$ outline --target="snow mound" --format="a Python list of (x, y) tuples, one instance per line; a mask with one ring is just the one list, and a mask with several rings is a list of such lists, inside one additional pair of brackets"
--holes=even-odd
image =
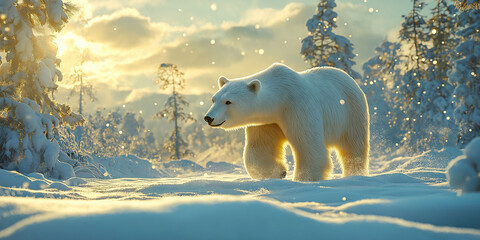
[(83, 182), (74, 183), (74, 178), (60, 182), (53, 181), (45, 178), (42, 174), (38, 173), (32, 173), (27, 175), (23, 175), (15, 171), (11, 171), (0, 169), (0, 187), (9, 188), (18, 188), (34, 190), (41, 190), (50, 188), (59, 190), (66, 191), (72, 189), (68, 186), (75, 186)]
[(460, 193), (472, 192), (476, 191), (480, 191), (480, 179), (479, 175), (480, 169), (480, 137), (477, 137), (468, 144), (464, 150), (465, 155), (460, 156), (452, 160), (449, 164), (447, 168), (447, 178), (449, 183), (452, 188), (460, 190)]
[[(19, 222), (0, 232), (0, 238), (13, 239), (51, 239), (53, 228), (56, 236), (66, 236), (70, 239), (155, 239), (160, 237), (167, 239), (393, 239), (478, 239), (480, 231), (469, 229), (436, 226), (394, 218), (373, 216), (359, 216), (342, 212), (323, 216), (303, 211), (274, 200), (265, 200), (234, 196), (211, 196), (207, 197), (174, 197), (166, 198), (161, 201), (147, 200), (135, 205), (117, 201), (102, 201), (42, 200), (26, 199), (22, 203), (11, 197), (4, 200), (4, 204), (14, 213), (27, 208), (36, 211), (38, 217)], [(79, 231), (79, 226), (89, 231)]]
[(200, 172), (204, 172), (205, 168), (198, 164), (194, 162), (189, 160), (184, 159), (182, 160), (176, 160), (165, 163), (163, 163), (163, 167), (167, 170), (172, 172), (176, 174), (193, 173)]
[(160, 167), (164, 170), (168, 172), (173, 176), (178, 176), (192, 174), (196, 174), (221, 173), (233, 173), (237, 172), (241, 173), (245, 173), (244, 168), (231, 163), (225, 162), (219, 162), (211, 161), (207, 162), (205, 167), (204, 167), (196, 162), (189, 160), (182, 159), (184, 160), (176, 160), (164, 163)]
[(208, 161), (206, 165), (206, 170), (213, 172), (232, 172), (236, 170), (243, 169), (243, 168), (234, 164), (229, 163), (225, 162), (218, 162)]
[(242, 147), (240, 148), (236, 151), (230, 151), (226, 150), (220, 146), (215, 145), (205, 150), (198, 153), (195, 159), (195, 162), (201, 165), (206, 166), (207, 163), (211, 161), (212, 162), (221, 162), (227, 160), (227, 161), (237, 165), (243, 165), (243, 141), (242, 143)]
[(169, 175), (165, 172), (154, 168), (151, 162), (147, 160), (139, 158), (134, 155), (127, 155), (125, 156), (120, 156), (112, 158), (98, 157), (93, 157), (92, 164), (97, 164), (99, 169), (106, 169), (108, 173), (103, 173), (109, 175), (114, 178), (130, 178), (134, 177), (141, 178), (150, 178), (165, 177)]
[(441, 183), (446, 181), (445, 170), (450, 160), (462, 155), (462, 151), (456, 148), (448, 147), (438, 150), (429, 150), (417, 156), (407, 157), (397, 157), (390, 160), (386, 159), (372, 159), (370, 162), (370, 173), (374, 174), (401, 173), (413, 177), (429, 182)]

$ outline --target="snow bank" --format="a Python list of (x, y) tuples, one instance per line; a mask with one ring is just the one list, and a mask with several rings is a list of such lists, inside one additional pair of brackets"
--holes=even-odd
[(42, 174), (38, 173), (32, 173), (27, 175), (23, 175), (15, 171), (8, 171), (0, 168), (0, 187), (9, 188), (20, 188), (34, 190), (41, 190), (50, 188), (65, 191), (72, 189), (68, 186), (76, 186), (86, 182), (78, 178), (74, 177), (64, 181), (54, 181), (45, 178)]
[(192, 175), (200, 175), (212, 173), (246, 173), (243, 166), (239, 166), (231, 163), (219, 161), (208, 161), (204, 167), (198, 163), (193, 161), (182, 159), (184, 160), (176, 160), (160, 164), (160, 168), (167, 172), (172, 176)]
[[(51, 239), (59, 236), (71, 239), (301, 239), (480, 239), (480, 194), (474, 193), (459, 196), (447, 186), (446, 177), (433, 179), (432, 172), (444, 172), (444, 159), (457, 154), (456, 151), (446, 149), (438, 151), (431, 151), (419, 156), (380, 160), (374, 159), (373, 174), (369, 176), (353, 176), (316, 182), (297, 182), (285, 179), (253, 180), (243, 171), (229, 171), (230, 165), (223, 163), (209, 163), (210, 168), (217, 167), (222, 172), (214, 172), (207, 169), (178, 177), (144, 178), (131, 177), (152, 166), (133, 156), (110, 159), (94, 159), (103, 163), (114, 174), (127, 176), (131, 178), (90, 179), (72, 178), (68, 180), (54, 182), (37, 173), (25, 175), (4, 170), (0, 170), (0, 239)], [(189, 161), (176, 161), (170, 164), (185, 169), (199, 167)], [(124, 172), (130, 168), (137, 169), (132, 172)], [(168, 167), (163, 172), (171, 173)]]
[(238, 151), (226, 151), (220, 147), (216, 145), (215, 145), (210, 148), (205, 150), (206, 151), (199, 152), (195, 158), (195, 162), (201, 165), (205, 166), (208, 162), (212, 161), (213, 162), (220, 162), (228, 160), (230, 163), (238, 165), (243, 165), (243, 150), (242, 152), (243, 146), (243, 142), (242, 144), (242, 148), (238, 149)]
[(170, 176), (166, 172), (160, 169), (155, 169), (150, 161), (143, 159), (139, 158), (134, 155), (128, 155), (124, 156), (120, 156), (111, 158), (101, 157), (93, 157), (93, 161), (91, 163), (98, 166), (98, 168), (102, 169), (106, 169), (107, 173), (103, 173), (115, 178), (153, 178)]
[(390, 159), (387, 157), (376, 159), (371, 159), (370, 164), (370, 173), (373, 174), (400, 173), (406, 174), (406, 175), (420, 179), (427, 182), (441, 183), (446, 181), (445, 170), (452, 159), (462, 155), (462, 151), (456, 148), (448, 147), (438, 150), (433, 150), (427, 151), (419, 155), (409, 157), (403, 156)]
[(206, 165), (206, 170), (213, 172), (232, 172), (238, 170), (242, 171), (243, 169), (244, 168), (230, 163), (224, 162), (218, 162), (208, 161)]
[(206, 170), (202, 166), (192, 161), (183, 159), (184, 160), (176, 160), (165, 163), (162, 164), (163, 168), (174, 173), (176, 175), (190, 173), (200, 172), (204, 172)]
[[(188, 239), (383, 239), (459, 239), (466, 240), (480, 238), (479, 230), (448, 227), (442, 227), (394, 218), (341, 213), (326, 215), (320, 215), (303, 211), (274, 200), (266, 200), (235, 196), (210, 196), (206, 197), (171, 197), (160, 200), (132, 201), (123, 202), (115, 201), (46, 200), (26, 199), (22, 201), (10, 197), (3, 200), (0, 209), (9, 209), (13, 212), (22, 212), (31, 216), (0, 231), (0, 239), (51, 239), (53, 233), (57, 236), (64, 236), (69, 239)], [(442, 202), (432, 202), (437, 207)], [(35, 214), (27, 212), (32, 210)]]
[(460, 190), (460, 193), (480, 191), (480, 179), (479, 175), (480, 169), (480, 137), (477, 137), (468, 144), (464, 150), (465, 155), (460, 156), (456, 158), (450, 162), (447, 168), (447, 178), (449, 183), (452, 188)]

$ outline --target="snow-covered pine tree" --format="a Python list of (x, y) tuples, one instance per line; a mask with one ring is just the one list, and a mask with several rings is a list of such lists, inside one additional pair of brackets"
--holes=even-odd
[(142, 126), (140, 124), (137, 120), (135, 113), (129, 112), (127, 112), (123, 118), (122, 123), (120, 128), (124, 134), (131, 136), (137, 136), (139, 133)]
[(97, 100), (95, 95), (95, 91), (93, 85), (89, 82), (86, 74), (83, 69), (83, 60), (80, 65), (73, 68), (70, 77), (69, 81), (73, 86), (72, 90), (70, 91), (69, 98), (75, 95), (79, 96), (78, 102), (78, 106), (79, 114), (83, 114), (83, 106), (86, 101), (86, 97), (93, 102)]
[[(78, 57), (79, 61), (78, 65), (73, 67), (70, 74), (67, 78), (66, 84), (73, 85), (69, 95), (67, 98), (69, 99), (78, 94), (78, 108), (79, 114), (83, 114), (83, 107), (87, 99), (93, 102), (97, 100), (93, 86), (84, 70), (84, 64), (90, 60), (90, 56), (89, 51), (85, 37), (84, 31), (87, 24), (87, 20), (85, 18), (83, 13), (81, 13), (77, 20), (78, 26), (82, 28), (82, 33), (83, 43)], [(79, 146), (82, 146), (83, 132), (83, 126), (78, 126), (75, 130), (75, 139)]]
[(87, 75), (84, 71), (84, 64), (91, 60), (90, 55), (89, 49), (87, 47), (87, 43), (84, 36), (84, 31), (87, 21), (82, 13), (78, 18), (78, 24), (82, 31), (83, 44), (81, 44), (81, 50), (78, 57), (78, 64), (72, 68), (67, 80), (67, 84), (73, 85), (73, 87), (69, 94), (69, 98), (74, 96), (78, 94), (79, 97), (78, 102), (78, 110), (80, 114), (83, 114), (83, 106), (87, 98), (92, 102), (97, 100), (92, 83), (89, 80)]
[(56, 57), (57, 49), (48, 30), (60, 31), (68, 19), (68, 14), (73, 7), (59, 0), (53, 1), (33, 1), (1, 0), (0, 5), (0, 50), (5, 59), (1, 59), (0, 74), (0, 105), (3, 113), (0, 119), (0, 146), (1, 150), (0, 167), (8, 169), (14, 169), (25, 173), (37, 171), (55, 178), (66, 178), (74, 176), (72, 166), (58, 161), (60, 151), (58, 143), (53, 139), (55, 127), (61, 124), (68, 124), (73, 126), (83, 121), (82, 117), (72, 112), (68, 105), (59, 104), (52, 100), (48, 94), (57, 88), (55, 81), (60, 81), (63, 75), (57, 68), (61, 61)]
[(366, 95), (369, 103), (370, 121), (371, 126), (372, 153), (380, 152), (384, 153), (396, 149), (395, 145), (398, 141), (399, 126), (396, 125), (396, 119), (391, 117), (400, 115), (391, 113), (395, 110), (391, 106), (392, 96), (391, 92), (400, 75), (399, 71), (397, 66), (400, 62), (398, 55), (401, 44), (390, 42), (386, 40), (379, 46), (374, 49), (375, 56), (371, 58), (363, 65), (364, 75), (364, 82), (362, 88)]
[(157, 151), (156, 142), (153, 133), (145, 128), (144, 124), (144, 120), (140, 114), (137, 118), (136, 113), (128, 112), (124, 116), (120, 128), (122, 132), (121, 137), (123, 141), (124, 151), (127, 154), (133, 154), (137, 156), (152, 159), (156, 158), (158, 155)]
[(161, 63), (158, 69), (157, 78), (155, 82), (162, 90), (171, 89), (172, 95), (167, 100), (164, 106), (165, 108), (154, 115), (154, 118), (165, 118), (170, 122), (174, 122), (174, 129), (171, 135), (164, 144), (163, 149), (170, 154), (168, 159), (178, 160), (188, 156), (194, 156), (193, 152), (187, 148), (188, 145), (181, 136), (180, 131), (179, 121), (183, 121), (196, 120), (189, 115), (190, 114), (184, 112), (184, 108), (189, 104), (185, 99), (178, 91), (185, 87), (184, 73), (179, 70), (176, 65), (173, 64)]
[(473, 10), (480, 10), (480, 1), (476, 0), (452, 0), (452, 1), (456, 8), (462, 10), (460, 11)]
[(413, 0), (413, 7), (411, 12), (407, 16), (403, 15), (404, 19), (399, 35), (402, 45), (405, 46), (405, 54), (402, 56), (404, 65), (400, 72), (404, 74), (401, 81), (397, 82), (394, 91), (397, 95), (394, 97), (393, 106), (403, 113), (396, 118), (403, 117), (402, 128), (403, 134), (401, 142), (405, 148), (411, 151), (421, 151), (427, 148), (427, 142), (429, 137), (426, 132), (430, 132), (427, 128), (430, 124), (424, 121), (423, 116), (422, 96), (423, 86), (426, 81), (426, 71), (427, 67), (426, 62), (426, 36), (424, 32), (425, 26), (425, 22), (423, 17), (420, 13), (424, 6), (423, 0)]
[(453, 120), (453, 105), (451, 102), (453, 87), (448, 80), (447, 72), (451, 69), (450, 60), (455, 58), (453, 49), (457, 43), (457, 39), (453, 31), (456, 20), (455, 14), (456, 10), (453, 5), (448, 5), (446, 0), (437, 0), (435, 6), (432, 10), (432, 17), (426, 22), (426, 40), (432, 45), (426, 52), (426, 64), (427, 68), (424, 76), (425, 82), (419, 87), (423, 90), (420, 96), (420, 112), (423, 120), (418, 123), (425, 123), (423, 133), (428, 135), (424, 144), (433, 148), (440, 148), (446, 145), (454, 145), (454, 135), (456, 126)]
[(449, 75), (449, 80), (455, 85), (454, 96), (454, 117), (459, 129), (457, 141), (459, 146), (464, 146), (477, 136), (480, 136), (480, 10), (469, 10), (464, 12), (460, 13), (458, 21), (458, 30), (456, 34), (461, 38), (460, 42), (456, 49), (459, 57), (454, 63), (453, 69)]
[(157, 146), (156, 140), (153, 133), (152, 132), (148, 130), (144, 130), (142, 137), (138, 139), (132, 144), (131, 153), (137, 156), (151, 160), (157, 161), (160, 157)]
[(109, 112), (97, 111), (93, 114), (85, 114), (86, 118), (83, 130), (84, 132), (82, 142), (82, 147), (81, 151), (100, 157), (116, 157), (116, 156), (133, 154), (139, 157), (151, 159), (158, 158), (158, 154), (156, 142), (154, 135), (150, 130), (145, 129), (143, 117), (131, 112), (123, 113), (118, 109)]
[[(93, 86), (87, 79), (87, 77), (83, 69), (83, 59), (81, 64), (73, 68), (71, 73), (69, 77), (69, 83), (73, 85), (73, 86), (68, 97), (69, 99), (75, 95), (79, 95), (78, 102), (78, 106), (79, 114), (83, 114), (83, 107), (86, 101), (86, 98), (93, 102), (97, 100)], [(79, 146), (82, 146), (83, 132), (83, 126), (77, 126), (75, 129), (75, 139)]]
[(332, 66), (342, 69), (355, 79), (361, 79), (361, 75), (352, 69), (352, 66), (356, 64), (352, 59), (356, 56), (353, 52), (353, 44), (345, 37), (333, 33), (333, 29), (337, 27), (336, 23), (337, 13), (333, 10), (336, 6), (335, 0), (321, 0), (318, 4), (316, 12), (311, 19), (307, 21), (306, 25), (310, 35), (302, 40), (302, 44), (301, 53), (305, 60), (309, 62), (312, 67), (325, 66)]
[(155, 159), (159, 159), (159, 155), (156, 140), (154, 136), (153, 132), (148, 129), (146, 129), (144, 124), (144, 120), (141, 115), (137, 117), (138, 129), (138, 134), (135, 136), (131, 136), (131, 141), (130, 152), (135, 155), (141, 157), (153, 160)]
[(121, 128), (123, 117), (121, 113), (117, 110), (106, 113), (97, 110), (96, 113), (92, 115), (86, 115), (87, 119), (84, 128), (84, 133), (82, 139), (82, 150), (83, 150), (93, 155), (103, 157), (112, 157), (126, 154), (125, 149), (125, 143), (122, 134), (122, 128)]

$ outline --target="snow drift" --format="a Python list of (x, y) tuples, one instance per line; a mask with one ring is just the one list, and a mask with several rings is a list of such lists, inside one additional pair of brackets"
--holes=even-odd
[(50, 239), (54, 237), (75, 239), (298, 239), (480, 239), (480, 194), (474, 193), (459, 196), (450, 187), (445, 176), (445, 168), (449, 160), (463, 155), (458, 149), (448, 148), (441, 150), (430, 151), (418, 156), (377, 159), (371, 159), (371, 177), (357, 176), (342, 178), (338, 167), (331, 180), (316, 182), (296, 182), (286, 179), (252, 180), (246, 173), (231, 165), (220, 163), (210, 163), (203, 171), (189, 172), (195, 165), (188, 161), (178, 161), (171, 164), (179, 171), (166, 168), (157, 171), (169, 173), (161, 178), (140, 178), (135, 176), (149, 167), (143, 160), (129, 156), (111, 159), (95, 159), (113, 175), (126, 177), (105, 179), (89, 178), (73, 178), (61, 181), (54, 181), (36, 173), (25, 175), (4, 170), (0, 170), (0, 239)]
[(480, 169), (480, 137), (477, 137), (468, 144), (464, 150), (464, 155), (458, 157), (451, 161), (447, 168), (447, 178), (449, 183), (452, 188), (460, 190), (461, 193), (471, 192), (476, 191), (480, 191), (480, 179), (479, 175)]

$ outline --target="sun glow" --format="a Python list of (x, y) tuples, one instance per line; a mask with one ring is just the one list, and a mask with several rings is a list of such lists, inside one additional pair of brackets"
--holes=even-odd
[(61, 56), (65, 51), (66, 49), (66, 45), (63, 40), (57, 37), (53, 41), (54, 43), (57, 47), (57, 56)]
[(87, 43), (84, 38), (77, 38), (75, 41), (75, 45), (80, 49), (85, 49), (87, 47)]

